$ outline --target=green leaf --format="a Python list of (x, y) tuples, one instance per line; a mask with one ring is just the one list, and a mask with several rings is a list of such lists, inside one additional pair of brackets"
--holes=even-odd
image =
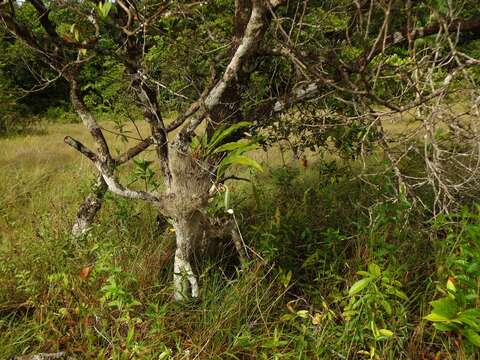
[(398, 297), (403, 300), (407, 301), (408, 300), (408, 296), (402, 291), (398, 289), (394, 288), (391, 291), (392, 294)]
[(298, 311), (297, 312), (297, 316), (301, 317), (302, 318), (307, 318), (309, 313), (308, 314), (308, 310), (300, 310)]
[(455, 330), (455, 328), (454, 326), (439, 322), (434, 322), (433, 325), (436, 329), (443, 332)]
[(208, 142), (208, 134), (206, 133), (205, 132), (201, 139), (201, 145), (204, 150), (207, 146)]
[(467, 309), (459, 314), (457, 319), (462, 323), (467, 325), (471, 328), (476, 331), (480, 331), (480, 310), (478, 309)]
[(379, 277), (381, 274), (381, 269), (378, 265), (374, 263), (370, 263), (368, 266), (369, 273), (373, 275), (375, 277)]
[(457, 303), (456, 303), (455, 299), (454, 299), (450, 297), (445, 297), (438, 300), (434, 301), (431, 302), (433, 308), (432, 313), (432, 314), (436, 314), (437, 316), (442, 317), (447, 319), (451, 319), (454, 318), (457, 313), (458, 309)]
[(194, 137), (191, 142), (190, 145), (191, 149), (195, 149), (199, 147), (200, 146), (200, 142), (198, 138), (196, 137)]
[(254, 160), (246, 156), (233, 153), (233, 154), (230, 155), (224, 158), (220, 163), (218, 167), (217, 174), (217, 176), (221, 176), (229, 165), (242, 165), (253, 168), (259, 171), (263, 171), (263, 168)]
[(129, 329), (128, 333), (127, 334), (126, 341), (127, 343), (131, 343), (134, 338), (135, 332), (135, 326), (131, 326)]
[(110, 1), (111, 0), (107, 0), (103, 3), (100, 2), (98, 5), (98, 10), (99, 14), (102, 18), (106, 18), (111, 10), (112, 4)]
[(444, 316), (431, 312), (433, 313), (431, 313), (424, 317), (424, 319), (428, 320), (432, 322), (442, 322), (449, 321), (450, 319)]
[(457, 304), (455, 300), (449, 296), (431, 302), (433, 308), (431, 313), (425, 317), (425, 319), (434, 322), (448, 322), (452, 320), (456, 316), (458, 308)]
[(249, 151), (257, 148), (258, 146), (255, 144), (249, 143), (242, 140), (240, 140), (236, 142), (227, 143), (220, 146), (215, 149), (214, 149), (213, 153), (217, 153), (222, 152), (237, 150), (242, 150), (242, 152)]
[(360, 292), (368, 286), (372, 280), (372, 278), (364, 278), (360, 280), (359, 280), (353, 284), (349, 291), (349, 295), (352, 296)]
[(357, 271), (357, 274), (362, 276), (365, 277), (370, 277), (371, 274), (369, 272), (365, 271)]
[(450, 279), (448, 279), (447, 284), (447, 286), (446, 284), (448, 290), (453, 293), (456, 293), (456, 288), (452, 280)]
[(478, 347), (480, 347), (480, 334), (471, 329), (465, 329), (464, 333), (469, 342)]
[(280, 320), (283, 322), (285, 322), (290, 321), (295, 319), (295, 316), (292, 314), (285, 314), (281, 316)]
[(389, 337), (393, 336), (393, 332), (387, 329), (379, 329), (378, 331), (381, 336)]
[(263, 171), (263, 169), (259, 163), (255, 161), (255, 160), (243, 155), (240, 155), (233, 158), (233, 159), (229, 161), (229, 164), (243, 165), (254, 168), (255, 169), (259, 171)]
[(473, 309), (468, 309), (462, 312), (459, 316), (459, 317), (464, 316), (466, 316), (474, 318), (480, 318), (480, 309), (475, 309), (471, 308)]
[(393, 314), (392, 313), (392, 308), (390, 304), (390, 303), (385, 300), (381, 300), (380, 302), (383, 307), (384, 308), (386, 313), (389, 315)]
[(380, 334), (376, 325), (374, 321), (372, 319), (370, 322), (370, 326), (373, 334), (375, 338), (381, 337), (380, 336)]
[(253, 123), (244, 121), (245, 122), (240, 122), (229, 127), (225, 129), (223, 128), (218, 129), (213, 135), (210, 141), (207, 149), (207, 153), (210, 153), (220, 142), (233, 133), (238, 130), (242, 128), (244, 128), (249, 126)]
[(158, 360), (163, 360), (169, 358), (172, 354), (171, 350), (168, 349), (164, 351), (159, 355)]
[(280, 277), (280, 281), (281, 281), (283, 286), (286, 288), (289, 286), (292, 276), (292, 272), (291, 270), (289, 271), (285, 274), (282, 269), (282, 272), (279, 277)]
[(281, 340), (272, 339), (265, 341), (261, 346), (262, 348), (271, 349), (278, 347), (284, 346), (288, 344), (288, 341), (284, 340)]

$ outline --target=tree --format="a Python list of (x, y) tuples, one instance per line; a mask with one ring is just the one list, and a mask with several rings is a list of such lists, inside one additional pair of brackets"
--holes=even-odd
[[(364, 145), (376, 142), (383, 146), (399, 179), (399, 192), (407, 186), (382, 127), (382, 119), (418, 108), (424, 110), (435, 99), (450, 94), (452, 81), (461, 75), (462, 81), (475, 75), (464, 71), (479, 63), (471, 54), (458, 50), (462, 40), (469, 43), (480, 35), (480, 18), (474, 1), (464, 3), (459, 13), (450, 3), (423, 1), (346, 1), (335, 2), (268, 0), (208, 1), (202, 2), (139, 1), (73, 2), (30, 0), (24, 5), (7, 0), (1, 4), (0, 16), (7, 29), (42, 56), (70, 85), (70, 102), (95, 142), (94, 152), (68, 135), (64, 141), (92, 161), (99, 173), (96, 188), (79, 210), (74, 231), (80, 233), (89, 226), (107, 189), (118, 195), (151, 203), (172, 222), (176, 236), (174, 267), (175, 297), (179, 299), (200, 294), (197, 279), (191, 264), (192, 252), (201, 251), (209, 239), (231, 233), (240, 256), (245, 257), (242, 241), (233, 222), (209, 216), (207, 211), (209, 200), (235, 173), (225, 175), (226, 169), (235, 164), (260, 167), (244, 153), (256, 145), (251, 133), (263, 134), (264, 129), (275, 128), (275, 134), (290, 135), (293, 129), (300, 138), (299, 148), (310, 146), (315, 149), (333, 140), (338, 147), (351, 156), (363, 151)], [(113, 59), (123, 65), (123, 75), (128, 81), (134, 98), (150, 127), (150, 136), (118, 156), (114, 156), (96, 119), (86, 105), (82, 89), (82, 72), (88, 64), (99, 59)], [(118, 167), (150, 146), (154, 146), (163, 183), (160, 191), (143, 191), (125, 186), (117, 176)], [(22, 6), (31, 6), (38, 16), (32, 23), (18, 15)], [(168, 123), (163, 114), (172, 107), (182, 110)]]
[(45, 64), (37, 53), (19, 41), (4, 28), (0, 28), (0, 95), (2, 99), (0, 107), (0, 133), (4, 134), (24, 129), (29, 126), (33, 117), (46, 113), (49, 108), (58, 107), (66, 108), (68, 104), (68, 97), (65, 92), (68, 88), (65, 81), (57, 81), (59, 78), (58, 73)]

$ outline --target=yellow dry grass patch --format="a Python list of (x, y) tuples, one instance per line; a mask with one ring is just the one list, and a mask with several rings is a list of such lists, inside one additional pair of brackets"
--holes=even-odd
[[(43, 131), (39, 133), (0, 139), (0, 244), (2, 239), (13, 238), (25, 229), (30, 227), (42, 217), (65, 217), (65, 221), (71, 221), (75, 210), (78, 206), (83, 197), (89, 181), (93, 176), (94, 168), (90, 161), (62, 141), (68, 134), (91, 148), (92, 142), (89, 134), (82, 124), (47, 124)], [(119, 153), (136, 142), (132, 141), (127, 144), (123, 143), (118, 136), (105, 131), (107, 139), (111, 145), (112, 154)], [(102, 122), (102, 127), (113, 130), (113, 124), (109, 122)], [(133, 126), (128, 126), (129, 135), (137, 137), (136, 132)], [(147, 134), (146, 125), (141, 125), (139, 129), (143, 136)], [(144, 156), (149, 156), (147, 151)]]

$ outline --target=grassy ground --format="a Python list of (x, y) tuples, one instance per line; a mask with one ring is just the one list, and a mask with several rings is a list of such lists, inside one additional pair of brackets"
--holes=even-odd
[[(65, 351), (67, 355), (77, 359), (393, 359), (476, 359), (475, 349), (466, 338), (467, 324), (441, 334), (423, 317), (431, 311), (430, 301), (444, 295), (447, 278), (460, 275), (478, 284), (478, 275), (458, 267), (458, 262), (475, 263), (470, 254), (480, 254), (474, 233), (480, 233), (474, 213), (462, 217), (462, 221), (446, 219), (430, 223), (426, 214), (412, 208), (406, 199), (395, 196), (393, 181), (388, 173), (369, 179), (369, 185), (358, 179), (356, 169), (332, 160), (318, 161), (304, 169), (287, 157), (288, 166), (283, 166), (278, 153), (256, 154), (257, 158), (266, 161), (264, 173), (255, 177), (253, 183), (232, 185), (234, 207), (245, 239), (251, 248), (252, 262), (246, 270), (235, 269), (229, 248), (221, 257), (197, 260), (197, 267), (202, 290), (200, 302), (176, 304), (171, 297), (172, 264), (169, 254), (173, 235), (155, 225), (156, 213), (151, 207), (109, 195), (92, 232), (81, 240), (72, 240), (69, 231), (75, 211), (88, 190), (92, 165), (63, 143), (63, 137), (68, 134), (90, 145), (88, 136), (80, 125), (50, 125), (40, 134), (0, 139), (0, 182), (0, 358), (47, 352)], [(470, 291), (478, 297), (478, 286), (469, 288), (458, 280), (457, 294)], [(458, 311), (468, 308), (472, 302), (458, 300)], [(119, 152), (123, 144), (116, 136), (109, 135)]]

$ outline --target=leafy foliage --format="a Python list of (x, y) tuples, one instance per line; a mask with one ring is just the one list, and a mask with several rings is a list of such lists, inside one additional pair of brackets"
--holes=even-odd
[(129, 177), (130, 183), (131, 184), (139, 181), (143, 182), (144, 188), (147, 192), (149, 189), (156, 190), (160, 185), (155, 178), (155, 172), (152, 168), (153, 161), (150, 161), (142, 159), (134, 159), (133, 162), (135, 167)]
[[(480, 277), (480, 228), (478, 224), (478, 213), (480, 209), (477, 207), (476, 212), (472, 213), (465, 210), (449, 219), (441, 217), (435, 221), (435, 225), (439, 230), (447, 232), (445, 247), (447, 254), (444, 261), (446, 266), (445, 272), (449, 275), (445, 285), (437, 289), (444, 296), (431, 302), (432, 311), (424, 318), (433, 323), (434, 327), (443, 332), (454, 332), (463, 337), (472, 345), (480, 348), (480, 309), (477, 304), (480, 294), (478, 284)], [(450, 225), (454, 224), (455, 228)]]
[(241, 129), (251, 126), (251, 122), (240, 122), (233, 125), (221, 127), (214, 132), (209, 140), (207, 132), (199, 140), (196, 136), (191, 143), (191, 147), (195, 158), (199, 158), (206, 159), (216, 154), (222, 156), (216, 167), (217, 178), (220, 179), (225, 173), (230, 166), (237, 165), (248, 167), (259, 171), (263, 170), (260, 164), (253, 159), (244, 154), (248, 152), (257, 149), (258, 146), (255, 140), (246, 141), (243, 139), (233, 142), (223, 143), (225, 139), (229, 138)]

